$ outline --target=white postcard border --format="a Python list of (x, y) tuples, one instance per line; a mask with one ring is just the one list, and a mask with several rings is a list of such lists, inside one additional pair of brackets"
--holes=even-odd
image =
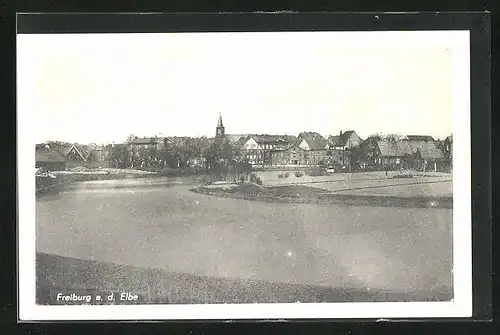
[(28, 81), (19, 83), (19, 78), (29, 78), (30, 68), (29, 58), (36, 56), (29, 54), (20, 41), (26, 38), (42, 37), (45, 35), (18, 35), (17, 75), (18, 81), (17, 103), (18, 163), (18, 258), (19, 270), (18, 274), (19, 320), (24, 321), (51, 320), (159, 320), (170, 319), (174, 320), (201, 319), (297, 319), (320, 318), (406, 318), (443, 317), (472, 317), (471, 179), (470, 132), (470, 52), (469, 31), (427, 31), (423, 32), (307, 32), (318, 38), (332, 33), (339, 41), (347, 44), (354, 40), (355, 35), (366, 45), (377, 43), (392, 43), (396, 46), (403, 45), (447, 45), (453, 57), (453, 102), (454, 116), (453, 120), (454, 160), (453, 183), (454, 198), (453, 213), (453, 229), (454, 299), (450, 302), (389, 302), (367, 303), (337, 303), (257, 304), (191, 305), (143, 305), (95, 306), (41, 306), (35, 304), (35, 244), (35, 210), (34, 145), (32, 128), (37, 126), (31, 122), (28, 105), (23, 100), (23, 91), (34, 83)]

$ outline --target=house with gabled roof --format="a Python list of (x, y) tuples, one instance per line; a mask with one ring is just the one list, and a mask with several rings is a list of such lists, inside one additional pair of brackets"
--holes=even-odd
[(363, 141), (357, 134), (354, 130), (349, 130), (344, 132), (340, 130), (340, 134), (338, 135), (329, 136), (327, 140), (328, 156), (329, 165), (340, 167), (339, 166), (346, 168), (351, 165), (351, 157), (353, 157), (350, 152), (355, 149), (360, 147)]
[(412, 155), (413, 151), (408, 141), (404, 140), (377, 140), (375, 146), (373, 155), (374, 163), (386, 167), (393, 167), (402, 165), (407, 155)]
[(341, 131), (339, 135), (329, 136), (328, 141), (329, 148), (333, 150), (347, 150), (361, 146), (362, 140), (353, 129), (345, 132)]
[(387, 168), (396, 168), (404, 167), (427, 171), (427, 170), (440, 171), (444, 169), (445, 163), (444, 154), (437, 148), (433, 142), (425, 141), (393, 140), (382, 140), (376, 142), (376, 146), (374, 154), (374, 160), (375, 164), (383, 166)]
[(65, 154), (65, 156), (66, 160), (74, 162), (86, 162), (89, 154), (84, 145), (77, 145), (73, 144)]
[(326, 139), (320, 134), (313, 132), (302, 132), (292, 141), (288, 147), (277, 149), (271, 151), (271, 164), (274, 166), (286, 166), (290, 165), (295, 166), (303, 166), (320, 165), (326, 161), (328, 152)]
[(276, 151), (280, 151), (285, 149), (292, 145), (295, 139), (295, 136), (287, 135), (254, 134), (249, 134), (239, 139), (235, 144), (240, 154), (240, 157), (248, 160), (253, 165), (267, 165), (271, 164), (271, 152)]
[(446, 160), (444, 154), (441, 150), (437, 148), (433, 142), (425, 141), (412, 141), (410, 143), (415, 159), (415, 163), (413, 167), (417, 170), (430, 171), (443, 171), (446, 167)]
[(60, 171), (66, 169), (66, 162), (63, 156), (59, 154), (56, 150), (50, 148), (50, 146), (45, 144), (36, 145), (35, 152), (35, 168), (42, 168), (48, 171)]
[(52, 141), (47, 143), (49, 147), (57, 152), (67, 161), (76, 161), (85, 162), (86, 160), (87, 152), (83, 146), (75, 143), (61, 142)]
[(323, 136), (318, 133), (314, 132), (301, 132), (297, 137), (296, 141), (296, 145), (301, 149), (310, 151), (317, 150), (325, 150), (326, 148), (327, 142)]

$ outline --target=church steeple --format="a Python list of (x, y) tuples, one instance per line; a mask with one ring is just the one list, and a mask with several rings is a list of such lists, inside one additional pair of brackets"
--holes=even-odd
[(216, 133), (216, 137), (219, 138), (223, 137), (225, 132), (225, 129), (223, 125), (221, 113), (219, 113), (218, 124), (217, 122)]
[(221, 113), (219, 113), (219, 117), (217, 127), (223, 127), (223, 125)]

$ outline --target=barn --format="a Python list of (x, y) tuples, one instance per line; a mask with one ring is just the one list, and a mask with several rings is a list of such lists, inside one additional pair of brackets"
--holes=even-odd
[(54, 150), (46, 146), (37, 146), (35, 151), (36, 155), (35, 162), (37, 168), (41, 168), (48, 171), (61, 171), (66, 169), (66, 163), (64, 158), (58, 153)]

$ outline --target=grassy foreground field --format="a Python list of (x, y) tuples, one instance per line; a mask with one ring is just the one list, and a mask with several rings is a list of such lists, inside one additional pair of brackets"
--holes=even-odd
[[(264, 282), (266, 281), (197, 276), (188, 274), (172, 273), (163, 270), (136, 267), (50, 255), (38, 252), (36, 262), (37, 288), (37, 304), (57, 304), (57, 293), (95, 296), (99, 294), (105, 296), (113, 293), (116, 298), (122, 293), (138, 294), (139, 298), (136, 302), (126, 302), (116, 299), (115, 304), (125, 303), (136, 304), (248, 303), (335, 302), (416, 301), (448, 301), (453, 298), (450, 286), (431, 291), (426, 290), (407, 292), (390, 292), (354, 289), (338, 289), (332, 287)], [(97, 303), (94, 299), (89, 303)]]

